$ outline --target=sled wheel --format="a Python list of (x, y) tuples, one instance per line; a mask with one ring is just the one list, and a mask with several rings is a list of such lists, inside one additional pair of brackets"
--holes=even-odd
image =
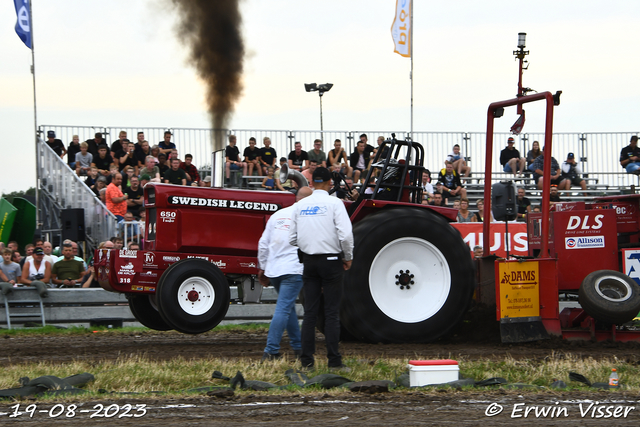
[(127, 295), (129, 307), (136, 320), (146, 327), (154, 330), (163, 331), (167, 331), (173, 329), (162, 318), (157, 308), (155, 301), (155, 295), (143, 294), (131, 294)]
[(630, 321), (637, 316), (640, 311), (640, 287), (629, 277), (617, 271), (609, 270), (600, 270), (591, 273), (584, 278), (579, 290), (579, 303), (588, 314), (597, 320), (607, 323), (620, 325)]
[(373, 342), (430, 342), (445, 334), (462, 319), (471, 301), (475, 280), (474, 269), (468, 248), (457, 231), (444, 218), (426, 209), (406, 208), (397, 208), (383, 211), (367, 217), (354, 226), (354, 258), (352, 266), (345, 278), (340, 316), (344, 325), (357, 339)]
[(217, 326), (227, 313), (230, 301), (230, 291), (225, 277), (218, 267), (207, 261), (199, 259), (185, 259), (170, 266), (160, 278), (157, 288), (156, 295), (158, 310), (164, 321), (174, 329), (183, 333), (196, 334), (206, 332)]

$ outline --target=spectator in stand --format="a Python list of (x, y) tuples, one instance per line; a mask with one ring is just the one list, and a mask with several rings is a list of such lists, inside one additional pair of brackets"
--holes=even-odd
[[(382, 135), (377, 138), (377, 145), (378, 145), (373, 151), (371, 157), (374, 158), (382, 144), (384, 143), (385, 139)], [(380, 156), (380, 159), (386, 159), (387, 151), (388, 153), (389, 146), (386, 146)]]
[(473, 249), (474, 258), (482, 258), (483, 256), (483, 250), (482, 246), (476, 245)]
[(171, 142), (172, 133), (168, 130), (167, 129), (164, 133), (164, 139), (158, 143), (158, 146), (161, 153), (164, 153), (168, 155), (168, 154), (171, 150), (176, 149), (176, 147), (175, 143)]
[(557, 203), (562, 201), (558, 192), (558, 186), (554, 184), (553, 183), (550, 187), (550, 206), (552, 206)]
[(453, 209), (459, 210), (460, 208), (460, 200), (454, 200), (452, 206)]
[(201, 187), (205, 187), (210, 188), (212, 179), (211, 176), (207, 176), (199, 182), (199, 186)]
[(588, 198), (588, 194), (586, 192), (587, 188), (586, 181), (580, 177), (582, 173), (580, 166), (576, 163), (574, 153), (568, 153), (566, 161), (561, 165), (562, 173), (562, 177), (567, 181), (565, 189), (570, 190), (571, 186), (574, 185), (580, 186), (583, 191), (584, 191), (583, 195)]
[(126, 139), (121, 142), (122, 149), (116, 153), (115, 162), (118, 166), (119, 170), (121, 173), (126, 166), (131, 166), (134, 170), (134, 174), (138, 176), (138, 163), (136, 158), (134, 154), (134, 145), (129, 143)]
[(350, 166), (353, 172), (353, 180), (355, 183), (359, 183), (361, 179), (365, 177), (366, 175), (365, 171), (370, 162), (370, 156), (373, 151), (373, 147), (372, 147), (366, 143), (366, 135), (363, 134), (360, 141), (358, 142), (354, 151), (350, 156)]
[(99, 191), (99, 196), (98, 196), (100, 200), (101, 200), (103, 204), (106, 204), (106, 194), (107, 188), (105, 187), (106, 188), (101, 188)]
[(146, 221), (146, 212), (143, 208), (140, 212), (139, 225), (140, 225), (141, 235), (141, 240), (143, 240), (145, 236), (146, 227), (145, 229)]
[(307, 153), (309, 161), (315, 159), (318, 166), (327, 167), (327, 158), (326, 154), (322, 150), (322, 140), (317, 138), (314, 142), (314, 149)]
[(437, 192), (435, 192), (432, 200), (430, 204), (434, 206), (438, 206), (442, 207), (446, 206), (445, 202), (441, 193)]
[(157, 165), (160, 171), (161, 178), (163, 176), (166, 171), (170, 169), (169, 163), (165, 154), (159, 154), (158, 157), (158, 161)]
[(277, 153), (275, 149), (271, 147), (271, 141), (269, 137), (264, 137), (263, 140), (264, 147), (260, 149), (259, 160), (262, 170), (261, 175), (267, 175), (267, 168), (270, 166), (274, 167), (274, 169), (278, 169), (277, 160)]
[(230, 174), (231, 170), (243, 170), (243, 175), (247, 175), (247, 164), (241, 161), (239, 150), (236, 144), (237, 139), (235, 135), (229, 135), (229, 145), (225, 149), (225, 170), (226, 184), (229, 184), (230, 178)]
[[(79, 144), (80, 151), (75, 154), (75, 161), (74, 163), (77, 176), (87, 176), (89, 172), (92, 167), (93, 159), (93, 155), (88, 152), (88, 145), (85, 141)], [(70, 148), (71, 151), (71, 145)]]
[(114, 244), (113, 249), (119, 250), (123, 248), (124, 245), (123, 238), (119, 237), (115, 236), (117, 237), (112, 237), (111, 240), (113, 243)]
[(468, 210), (469, 206), (469, 201), (465, 198), (461, 198), (460, 201), (460, 206), (457, 217), (457, 222), (461, 223), (465, 223), (472, 222), (472, 219), (474, 215)]
[(19, 246), (17, 242), (17, 241), (13, 240), (15, 241), (9, 241), (7, 245), (7, 247), (13, 251), (19, 251)]
[(14, 252), (13, 250), (12, 261), (15, 262), (21, 265), (22, 259), (22, 257), (19, 251), (15, 250)]
[(76, 154), (80, 152), (80, 148), (79, 137), (78, 135), (73, 135), (72, 140), (69, 144), (67, 150), (67, 163), (72, 170), (76, 170)]
[[(150, 148), (150, 155), (154, 157), (156, 160), (157, 163), (158, 161), (158, 159), (160, 152), (161, 154), (160, 149), (158, 145), (155, 145)], [(162, 153), (166, 156), (167, 160), (170, 160), (171, 152), (170, 150), (169, 153)]]
[(31, 286), (35, 284), (34, 282), (38, 281), (43, 284), (49, 285), (51, 278), (52, 267), (50, 263), (44, 260), (44, 252), (42, 248), (37, 248), (34, 252), (32, 260), (25, 262), (22, 268), (21, 283), (26, 286)]
[(25, 245), (25, 255), (21, 260), (20, 265), (21, 269), (24, 265), (24, 263), (28, 257), (32, 256), (35, 246), (32, 244), (29, 244)]
[(347, 156), (345, 150), (341, 146), (341, 140), (337, 138), (334, 142), (334, 149), (329, 151), (327, 160), (328, 166), (332, 172), (340, 172), (346, 176), (351, 177), (353, 171), (349, 165)]
[(267, 190), (277, 190), (284, 191), (284, 189), (281, 185), (278, 179), (274, 177), (274, 167), (269, 167), (267, 171), (267, 176), (263, 180), (261, 186)]
[(44, 259), (48, 261), (53, 265), (58, 259), (58, 257), (52, 254), (53, 247), (51, 243), (47, 241), (42, 243), (42, 247), (44, 251)]
[(106, 177), (110, 175), (110, 166), (114, 165), (114, 161), (110, 154), (108, 154), (108, 149), (106, 144), (98, 146), (98, 155), (93, 157), (92, 166), (97, 167), (99, 174)]
[[(290, 178), (289, 178), (282, 184), (281, 184), (284, 190), (293, 192), (295, 194), (297, 191), (297, 184)], [(285, 157), (281, 157), (280, 160), (280, 167), (282, 168), (284, 164), (287, 164), (287, 160)]]
[(180, 169), (180, 159), (175, 158), (171, 160), (171, 169), (165, 172), (163, 176), (164, 183), (167, 183), (177, 185), (186, 185), (187, 181), (187, 176), (184, 170)]
[(52, 281), (55, 285), (62, 287), (76, 287), (76, 283), (79, 287), (82, 279), (85, 274), (85, 269), (83, 263), (80, 261), (76, 260), (73, 254), (73, 248), (71, 243), (63, 243), (62, 248), (62, 259), (55, 263), (51, 271)]
[(141, 174), (140, 177), (140, 187), (144, 189), (145, 185), (151, 180), (150, 176), (147, 174)]
[(96, 196), (96, 197), (101, 198), (100, 191), (106, 188), (108, 184), (107, 183), (107, 178), (103, 176), (101, 176), (96, 179), (94, 186), (93, 185), (92, 190)]
[(133, 167), (129, 166), (127, 166), (123, 169), (122, 173), (123, 177), (123, 182), (122, 184), (123, 190), (130, 187), (131, 183), (131, 178), (135, 176)]
[(363, 133), (363, 134), (360, 135), (360, 141), (364, 142), (366, 148), (364, 149), (370, 153), (372, 153), (375, 149), (376, 148), (369, 144), (368, 143), (368, 139), (367, 135)]
[(298, 140), (294, 145), (294, 150), (289, 153), (288, 158), (288, 164), (289, 168), (301, 172), (309, 167), (309, 158), (307, 152), (302, 149), (302, 144)]
[(466, 198), (467, 196), (466, 189), (463, 188), (460, 178), (456, 171), (454, 170), (453, 163), (445, 160), (445, 168), (440, 171), (438, 179), (438, 192), (442, 193), (443, 197), (448, 204), (448, 199), (461, 197)]
[(317, 160), (313, 159), (309, 159), (309, 168), (304, 170), (302, 174), (307, 180), (309, 184), (309, 187), (313, 189), (313, 178), (312, 180), (313, 173), (319, 165), (318, 164)]
[(145, 175), (145, 174), (149, 176), (151, 182), (162, 182), (160, 176), (160, 170), (159, 166), (156, 166), (154, 157), (150, 155), (146, 157), (145, 163), (145, 167), (140, 170), (140, 176)]
[(99, 132), (95, 133), (95, 134), (93, 139), (89, 139), (86, 141), (88, 145), (88, 151), (93, 155), (94, 159), (98, 156), (99, 152), (99, 148), (102, 144), (103, 145), (107, 146), (107, 141), (103, 138), (102, 133)]
[[(63, 246), (65, 244), (70, 244), (72, 248), (72, 253), (74, 257), (74, 259), (83, 263), (83, 267), (85, 272), (87, 269), (87, 264), (84, 259), (79, 256), (79, 248), (77, 243), (76, 242), (69, 239), (65, 239), (63, 242)], [(58, 261), (59, 261), (63, 258), (59, 258)]]
[(55, 131), (51, 130), (47, 132), (47, 140), (45, 141), (56, 153), (62, 160), (66, 154), (66, 150), (62, 141), (56, 138)]
[[(567, 189), (566, 185), (571, 183), (562, 177), (561, 174), (562, 171), (556, 159), (552, 156), (551, 159), (550, 180), (550, 184), (555, 185), (561, 189)], [(536, 182), (538, 189), (542, 190), (544, 183), (543, 171), (544, 165), (544, 154), (540, 154), (534, 161), (534, 181)]]
[(123, 220), (119, 222), (120, 229), (126, 246), (133, 241), (138, 241), (140, 238), (140, 229), (139, 225), (135, 222), (135, 218), (131, 212), (127, 212), (125, 215)]
[(185, 161), (180, 163), (180, 168), (186, 172), (187, 176), (187, 185), (192, 185), (193, 183), (198, 184), (200, 180), (200, 176), (197, 169), (195, 165), (192, 164), (193, 156), (190, 154), (185, 154)]
[(507, 147), (501, 151), (500, 158), (500, 163), (503, 167), (503, 171), (509, 173), (513, 173), (515, 177), (519, 176), (521, 177), (525, 167), (525, 159), (521, 157), (519, 151), (515, 147), (515, 141), (513, 137), (509, 137), (507, 143)]
[(122, 220), (127, 210), (127, 202), (126, 204), (127, 196), (122, 191), (121, 186), (122, 180), (122, 176), (119, 172), (115, 174), (114, 178), (107, 188), (105, 195), (105, 203), (108, 210), (116, 217), (118, 221)]
[(6, 248), (2, 250), (2, 255), (3, 261), (0, 265), (0, 272), (4, 273), (1, 279), (2, 281), (10, 284), (15, 287), (21, 284), (21, 280), (22, 270), (19, 264), (12, 261), (12, 252), (10, 248)]
[(457, 170), (458, 175), (468, 177), (471, 172), (471, 167), (467, 166), (465, 158), (463, 154), (461, 153), (459, 144), (455, 144), (453, 147), (452, 152), (447, 156), (447, 160), (453, 163), (454, 170)]
[[(146, 158), (152, 154), (147, 141), (143, 141), (139, 146), (134, 149), (135, 157), (138, 163), (138, 167), (141, 168), (145, 166), (146, 162)], [(155, 157), (154, 162), (158, 160)]]
[(138, 217), (140, 209), (143, 205), (143, 190), (139, 184), (139, 180), (137, 176), (132, 176), (130, 179), (130, 186), (124, 192), (127, 197), (127, 211)]
[[(117, 140), (113, 142), (111, 146), (110, 151), (111, 156), (115, 158), (117, 153), (123, 149), (123, 147), (122, 142), (126, 140), (129, 144), (130, 142), (127, 138), (127, 132), (123, 130), (119, 132), (119, 136)], [(133, 143), (130, 144), (133, 146)]]
[(541, 213), (541, 209), (540, 205), (537, 205), (533, 207), (532, 212), (535, 213)]
[(248, 166), (248, 175), (252, 177), (254, 168), (255, 168), (259, 176), (262, 176), (262, 169), (260, 166), (260, 150), (256, 146), (256, 140), (254, 137), (250, 137), (249, 142), (249, 146), (245, 148), (243, 153), (244, 161)]
[(640, 148), (636, 145), (638, 145), (638, 136), (633, 135), (630, 140), (630, 144), (621, 150), (620, 158), (620, 162), (621, 166), (625, 169), (627, 173), (640, 174)]
[(534, 169), (533, 168), (533, 164), (535, 160), (542, 152), (540, 149), (539, 142), (535, 140), (532, 144), (532, 148), (527, 154), (526, 160), (527, 162), (527, 168), (530, 172), (534, 172), (536, 170)]
[[(477, 208), (477, 212), (475, 212), (474, 216), (471, 221), (472, 222), (484, 222), (484, 199), (479, 199), (476, 203)], [(494, 220), (493, 214), (490, 209), (491, 215), (491, 222), (495, 221)], [(490, 198), (489, 200), (488, 198), (489, 202), (490, 204)]]
[(525, 195), (525, 191), (524, 187), (519, 187), (517, 191), (517, 197), (516, 201), (518, 208), (518, 216), (517, 220), (522, 222), (526, 221), (526, 217), (527, 213), (531, 212), (531, 203), (529, 199)]
[[(107, 184), (111, 183), (116, 173), (119, 173), (118, 168), (118, 166), (114, 164), (111, 164), (109, 167), (109, 174), (106, 178), (107, 180)], [(123, 178), (123, 183), (124, 181), (124, 176)]]
[[(434, 189), (431, 183), (431, 179), (430, 170), (425, 169), (422, 176), (422, 184), (421, 184), (423, 192), (423, 203), (427, 204), (432, 199), (434, 195)], [(424, 203), (426, 201), (427, 203)]]

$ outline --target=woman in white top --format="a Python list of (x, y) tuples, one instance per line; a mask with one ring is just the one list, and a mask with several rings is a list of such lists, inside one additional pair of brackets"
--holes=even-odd
[(22, 276), (21, 280), (24, 285), (30, 286), (34, 284), (34, 282), (41, 282), (44, 284), (49, 285), (51, 277), (51, 265), (48, 261), (44, 260), (44, 252), (42, 248), (38, 247), (33, 251), (33, 259), (25, 261), (22, 272)]

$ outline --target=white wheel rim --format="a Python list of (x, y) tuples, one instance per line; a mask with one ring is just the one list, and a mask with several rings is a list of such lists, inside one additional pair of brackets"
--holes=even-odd
[(204, 314), (212, 308), (215, 300), (215, 292), (214, 288), (210, 282), (204, 278), (196, 276), (185, 280), (180, 286), (178, 290), (178, 301), (181, 309), (188, 314), (196, 316)]
[[(632, 290), (628, 283), (621, 279), (615, 276), (605, 276), (598, 279), (595, 285), (595, 289), (599, 296), (604, 299), (613, 302), (622, 302), (628, 300), (632, 294)], [(604, 294), (604, 292), (608, 290), (613, 290), (623, 295), (623, 298), (613, 298)]]
[[(378, 308), (386, 315), (396, 321), (406, 323), (417, 323), (428, 319), (440, 311), (446, 301), (451, 289), (451, 275), (449, 266), (444, 256), (439, 249), (432, 244), (422, 239), (411, 237), (405, 237), (390, 242), (379, 251), (372, 263), (369, 274), (369, 286), (372, 297)], [(399, 280), (396, 276), (401, 272), (406, 275), (407, 270), (414, 276), (410, 279), (415, 282), (402, 290), (403, 283), (396, 284)]]

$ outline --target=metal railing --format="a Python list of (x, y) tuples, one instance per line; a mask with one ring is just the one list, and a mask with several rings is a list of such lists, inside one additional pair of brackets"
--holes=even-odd
[[(37, 160), (38, 176), (40, 181), (39, 188), (41, 196), (52, 198), (60, 209), (77, 208), (84, 209), (85, 233), (96, 243), (107, 240), (116, 235), (117, 231), (117, 221), (115, 217), (95, 194), (57, 154), (44, 141), (39, 140), (37, 147)], [(40, 218), (43, 223), (54, 222), (47, 218)]]

